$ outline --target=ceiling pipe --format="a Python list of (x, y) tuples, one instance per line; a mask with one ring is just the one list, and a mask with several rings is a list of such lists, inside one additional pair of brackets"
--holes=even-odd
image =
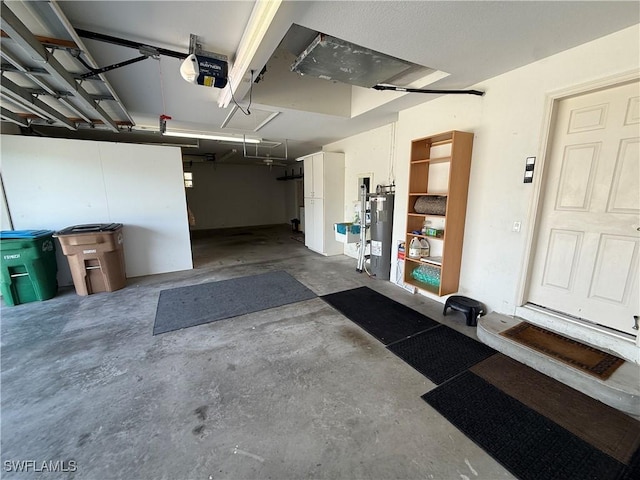
[(20, 86), (3, 76), (1, 79), (2, 96), (8, 96), (13, 100), (39, 115), (61, 123), (71, 130), (77, 130), (76, 125), (63, 115), (52, 107), (35, 97), (24, 88)]
[(98, 118), (102, 120), (107, 128), (114, 132), (119, 132), (119, 128), (111, 117), (97, 104), (93, 101), (88, 93), (60, 63), (55, 57), (48, 52), (45, 48), (9, 8), (5, 6), (1, 9), (2, 29), (35, 60), (43, 61), (43, 66), (52, 76), (65, 85), (74, 93), (74, 99), (95, 113)]
[(413, 88), (390, 85), (379, 84), (371, 87), (376, 90), (383, 90), (401, 92), (413, 93), (436, 94), (467, 94), (472, 95), (483, 96), (484, 92), (476, 90), (451, 90), (433, 89)]
[[(99, 68), (97, 63), (88, 52), (88, 50), (79, 36), (71, 24), (58, 5), (56, 1), (51, 1), (47, 3), (72, 38), (79, 49), (80, 49), (88, 64), (94, 68)], [(135, 125), (134, 120), (126, 109), (123, 103), (113, 88), (107, 80), (103, 73), (98, 75), (98, 76), (103, 82), (124, 114), (132, 125)]]

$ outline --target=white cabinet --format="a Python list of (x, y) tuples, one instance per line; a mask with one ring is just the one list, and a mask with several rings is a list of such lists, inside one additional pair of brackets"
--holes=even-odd
[(344, 201), (344, 153), (322, 152), (304, 157), (304, 188), (305, 220), (305, 244), (309, 249), (324, 255), (335, 255), (342, 254), (344, 250), (344, 245), (336, 240), (333, 229), (334, 224), (343, 221)]
[(322, 254), (323, 245), (321, 229), (319, 227), (323, 221), (323, 210), (322, 199), (305, 198), (305, 223), (306, 227), (305, 234), (305, 244), (308, 248)]
[[(328, 154), (326, 153), (317, 153), (304, 158), (304, 198), (323, 198), (324, 192), (324, 179), (325, 171), (324, 164)], [(344, 168), (344, 161), (342, 164), (342, 168)], [(341, 154), (331, 154), (334, 155), (343, 155)]]

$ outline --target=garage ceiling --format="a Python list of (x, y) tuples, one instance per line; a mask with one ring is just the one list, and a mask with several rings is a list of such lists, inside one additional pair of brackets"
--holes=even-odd
[[(484, 80), (640, 22), (639, 2), (502, 2), (480, 1), (333, 2), (321, 1), (284, 2), (218, 1), (89, 1), (39, 2), (7, 1), (2, 3), (2, 119), (39, 135), (106, 140), (170, 143), (159, 135), (159, 115), (169, 115), (171, 126), (203, 132), (244, 134), (265, 139), (269, 148), (287, 142), (289, 159), (319, 150), (322, 145), (396, 120), (398, 111), (435, 98), (431, 95), (384, 92), (290, 72), (291, 62), (319, 32), (429, 69), (423, 77), (412, 78), (411, 86), (445, 89), (465, 89)], [(246, 117), (232, 102), (221, 108), (227, 90), (189, 84), (178, 74), (182, 59), (159, 55), (86, 79), (79, 78), (89, 71), (77, 57), (94, 68), (119, 63), (141, 55), (135, 49), (80, 37), (73, 29), (82, 29), (188, 55), (190, 34), (196, 34), (204, 50), (229, 57), (231, 86), (242, 109), (256, 112)], [(230, 150), (228, 142), (172, 140), (193, 146), (184, 152), (192, 155), (221, 154)], [(256, 75), (267, 67), (259, 83), (250, 83), (251, 71)], [(35, 36), (37, 45), (28, 41)]]

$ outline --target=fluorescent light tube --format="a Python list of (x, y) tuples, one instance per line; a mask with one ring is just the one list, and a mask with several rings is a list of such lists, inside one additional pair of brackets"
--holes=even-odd
[(165, 136), (211, 140), (244, 143), (259, 144), (262, 139), (236, 136), (195, 132), (171, 130), (167, 129), (163, 134)]

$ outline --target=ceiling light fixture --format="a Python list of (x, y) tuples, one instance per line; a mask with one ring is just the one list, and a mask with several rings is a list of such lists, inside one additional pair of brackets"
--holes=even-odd
[(262, 140), (258, 138), (249, 138), (245, 136), (238, 136), (210, 133), (189, 131), (171, 130), (167, 128), (163, 134), (165, 136), (185, 138), (191, 138), (207, 140), (213, 140), (227, 142), (249, 143), (254, 144), (259, 144)]
[[(257, 60), (256, 55), (260, 46), (267, 35), (275, 16), (282, 4), (282, 0), (260, 0), (255, 3), (251, 16), (244, 31), (237, 50), (234, 57), (234, 61), (229, 71), (229, 80), (225, 88), (220, 91), (218, 98), (218, 106), (225, 109), (231, 101), (234, 93), (238, 96), (243, 97), (244, 93), (239, 94), (238, 90), (241, 86), (243, 79), (254, 66), (250, 65)], [(262, 64), (256, 68), (262, 68)]]

